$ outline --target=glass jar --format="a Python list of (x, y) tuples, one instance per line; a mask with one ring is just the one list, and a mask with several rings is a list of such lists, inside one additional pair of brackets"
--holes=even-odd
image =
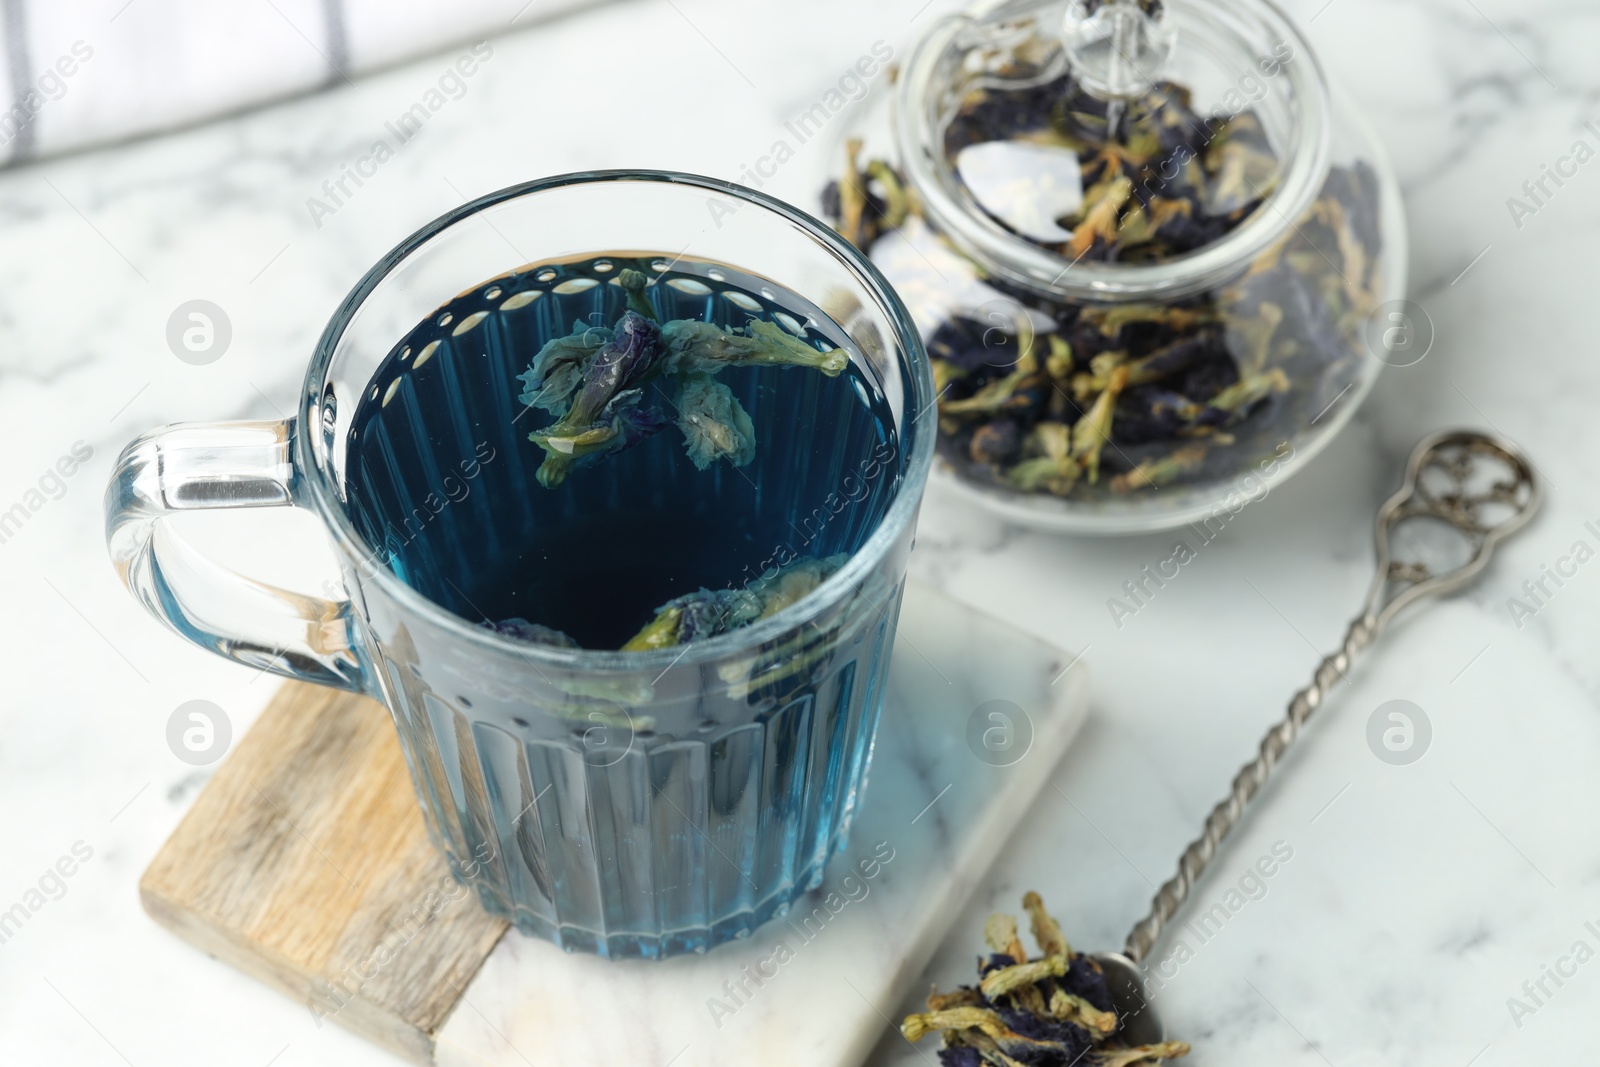
[(1223, 521), (1307, 463), (1347, 423), (1383, 368), (1407, 343), (1405, 229), (1397, 183), (1376, 138), (1328, 81), (1310, 47), (1288, 17), (1267, 0), (991, 0), (933, 25), (885, 92), (857, 111), (822, 197), (823, 213), (876, 263), (904, 299), (933, 356), (940, 420), (938, 478), (989, 510), (1028, 526), (1078, 533), (1147, 531)]

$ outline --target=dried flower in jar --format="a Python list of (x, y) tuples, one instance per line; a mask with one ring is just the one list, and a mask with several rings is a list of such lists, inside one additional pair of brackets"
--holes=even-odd
[[(1311, 210), (1234, 277), (1203, 294), (1160, 303), (1081, 303), (1045, 298), (978, 271), (987, 288), (1015, 306), (1014, 326), (985, 320), (981, 312), (946, 314), (926, 338), (939, 388), (939, 455), (967, 479), (1021, 493), (1046, 493), (1073, 499), (1108, 499), (1218, 478), (1248, 467), (1309, 427), (1358, 376), (1364, 321), (1381, 299), (1378, 175), (1366, 163), (1332, 167)], [(1261, 119), (1251, 111), (1202, 118), (1185, 87), (1164, 81), (1133, 101), (1113, 106), (1086, 93), (1068, 76), (1021, 88), (987, 85), (964, 96), (944, 130), (945, 151), (962, 180), (978, 172), (962, 163), (977, 157), (986, 169), (982, 189), (968, 182), (974, 201), (997, 225), (1068, 260), (1149, 265), (1179, 258), (1221, 240), (1261, 209), (1276, 187), (1280, 166)], [(917, 198), (888, 163), (861, 159), (860, 143), (850, 143), (846, 174), (823, 193), (841, 233), (865, 250), (921, 217)], [(1078, 174), (1069, 210), (1040, 219), (1039, 206), (1059, 203), (1061, 179), (1039, 154), (1053, 152)], [(995, 176), (995, 149), (1018, 149), (1013, 182)]]

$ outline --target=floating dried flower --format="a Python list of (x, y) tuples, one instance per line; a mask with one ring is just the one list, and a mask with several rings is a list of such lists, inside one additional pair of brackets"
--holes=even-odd
[(649, 279), (643, 272), (630, 268), (625, 268), (618, 275), (617, 282), (628, 295), (628, 307), (637, 314), (653, 321), (659, 321), (659, 316), (645, 295), (649, 284)]
[(770, 616), (808, 595), (844, 564), (849, 556), (837, 555), (822, 560), (806, 557), (796, 559), (787, 566), (757, 578), (741, 590), (703, 590), (674, 599), (658, 609), (656, 617), (622, 647), (622, 651), (641, 651), (672, 647), (733, 630)]
[(697, 320), (676, 320), (661, 325), (644, 294), (650, 281), (640, 271), (622, 270), (618, 280), (630, 304), (613, 328), (574, 326), (574, 333), (548, 342), (518, 379), (524, 384), (520, 402), (558, 415), (555, 422), (528, 435), (547, 455), (536, 473), (541, 486), (559, 486), (574, 468), (632, 447), (674, 422), (658, 408), (644, 407), (644, 385), (664, 375), (671, 379), (673, 405), (689, 456), (700, 470), (721, 459), (742, 467), (754, 458), (756, 444), (753, 423), (729, 388), (711, 379), (716, 373), (734, 366), (802, 367), (837, 377), (849, 364), (848, 354), (836, 348), (818, 350), (772, 322), (753, 318), (741, 333)]
[(480, 626), (512, 639), (529, 643), (561, 648), (579, 648), (577, 642), (564, 632), (547, 626), (530, 622), (523, 618), (516, 617), (496, 622), (483, 621)]
[(728, 387), (706, 375), (693, 375), (685, 381), (678, 394), (678, 425), (685, 437), (689, 457), (698, 469), (704, 470), (720, 459), (726, 459), (735, 467), (747, 465), (754, 458), (756, 447), (753, 424), (749, 416)]

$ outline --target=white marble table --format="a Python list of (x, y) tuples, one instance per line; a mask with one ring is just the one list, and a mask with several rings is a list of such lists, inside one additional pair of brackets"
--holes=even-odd
[[(1293, 857), (1169, 976), (1160, 1003), (1173, 1031), (1196, 1042), (1198, 1064), (1502, 1064), (1570, 1061), (1591, 1044), (1600, 966), (1574, 945), (1600, 946), (1600, 563), (1586, 563), (1520, 627), (1507, 601), (1570, 551), (1600, 516), (1593, 279), (1600, 241), (1600, 170), (1590, 163), (1520, 227), (1505, 203), (1600, 118), (1594, 67), (1600, 14), (1551, 0), (1306, 0), (1291, 5), (1388, 145), (1408, 195), (1414, 296), (1439, 327), (1436, 349), (1416, 367), (1388, 371), (1357, 420), (1322, 458), (1240, 516), (1152, 605), (1118, 630), (1104, 603), (1138, 567), (1170, 552), (1170, 536), (1087, 543), (1026, 534), (980, 517), (937, 491), (930, 496), (913, 569), (950, 593), (1087, 655), (1095, 679), (1091, 721), (923, 977), (947, 985), (968, 977), (983, 915), (1038, 887), (1055, 903), (1075, 944), (1114, 947), (1261, 731), (1341, 633), (1367, 582), (1369, 517), (1422, 432), (1450, 424), (1490, 425), (1527, 448), (1550, 485), (1548, 507), (1470, 594), (1413, 619), (1336, 694), (1307, 747), (1198, 894), (1209, 908), (1279, 841)], [(176, 641), (119, 590), (100, 545), (99, 496), (112, 457), (133, 432), (164, 421), (281, 415), (324, 320), (364, 268), (400, 236), (464, 198), (534, 175), (605, 165), (669, 166), (737, 178), (878, 39), (901, 51), (947, 0), (814, 1), (804, 12), (763, 0), (635, 0), (500, 40), (469, 88), (319, 227), (305, 205), (455, 60), (453, 51), (317, 96), (211, 126), (0, 174), (0, 418), (8, 460), (0, 480), (0, 511), (27, 501), (31, 517), (0, 544), (8, 677), (0, 719), (0, 912), (26, 902), (31, 916), (0, 945), (0, 1063), (375, 1065), (394, 1061), (178, 942), (140, 915), (133, 883), (205, 777), (166, 749), (166, 720), (184, 700), (214, 700), (243, 731), (271, 684)], [(317, 533), (288, 515), (197, 525), (193, 533), (268, 580), (307, 583), (318, 559)], [(233, 347), (209, 367), (180, 364), (163, 340), (168, 314), (195, 297), (221, 304), (234, 323)], [(1380, 763), (1363, 740), (1368, 715), (1391, 698), (1418, 703), (1434, 723), (1432, 750), (1411, 767)], [(777, 195), (806, 198), (825, 150), (815, 141), (767, 183)], [(62, 485), (40, 476), (79, 441), (94, 457)], [(886, 1028), (876, 1064), (917, 1056)], [(686, 116), (712, 98), (715, 118), (698, 128)]]

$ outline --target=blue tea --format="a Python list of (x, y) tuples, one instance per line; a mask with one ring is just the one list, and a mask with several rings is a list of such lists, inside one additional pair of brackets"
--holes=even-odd
[[(530, 671), (558, 676), (536, 650), (666, 649), (770, 616), (827, 579), (877, 531), (906, 470), (895, 417), (865, 358), (820, 306), (728, 265), (619, 253), (544, 263), (486, 281), (438, 309), (394, 346), (357, 410), (345, 443), (347, 510), (376, 557), (418, 593), (509, 641), (528, 643)], [(525, 932), (600, 954), (653, 956), (705, 948), (758, 926), (820, 880), (827, 858), (842, 843), (863, 787), (900, 589), (863, 580), (852, 602), (793, 638), (686, 672), (667, 665), (610, 687), (551, 685), (552, 699), (534, 704), (517, 685), (477, 684), (451, 694), (391, 661), (377, 665), (412, 766), (434, 769), (417, 780), (429, 824), (459, 877)]]

